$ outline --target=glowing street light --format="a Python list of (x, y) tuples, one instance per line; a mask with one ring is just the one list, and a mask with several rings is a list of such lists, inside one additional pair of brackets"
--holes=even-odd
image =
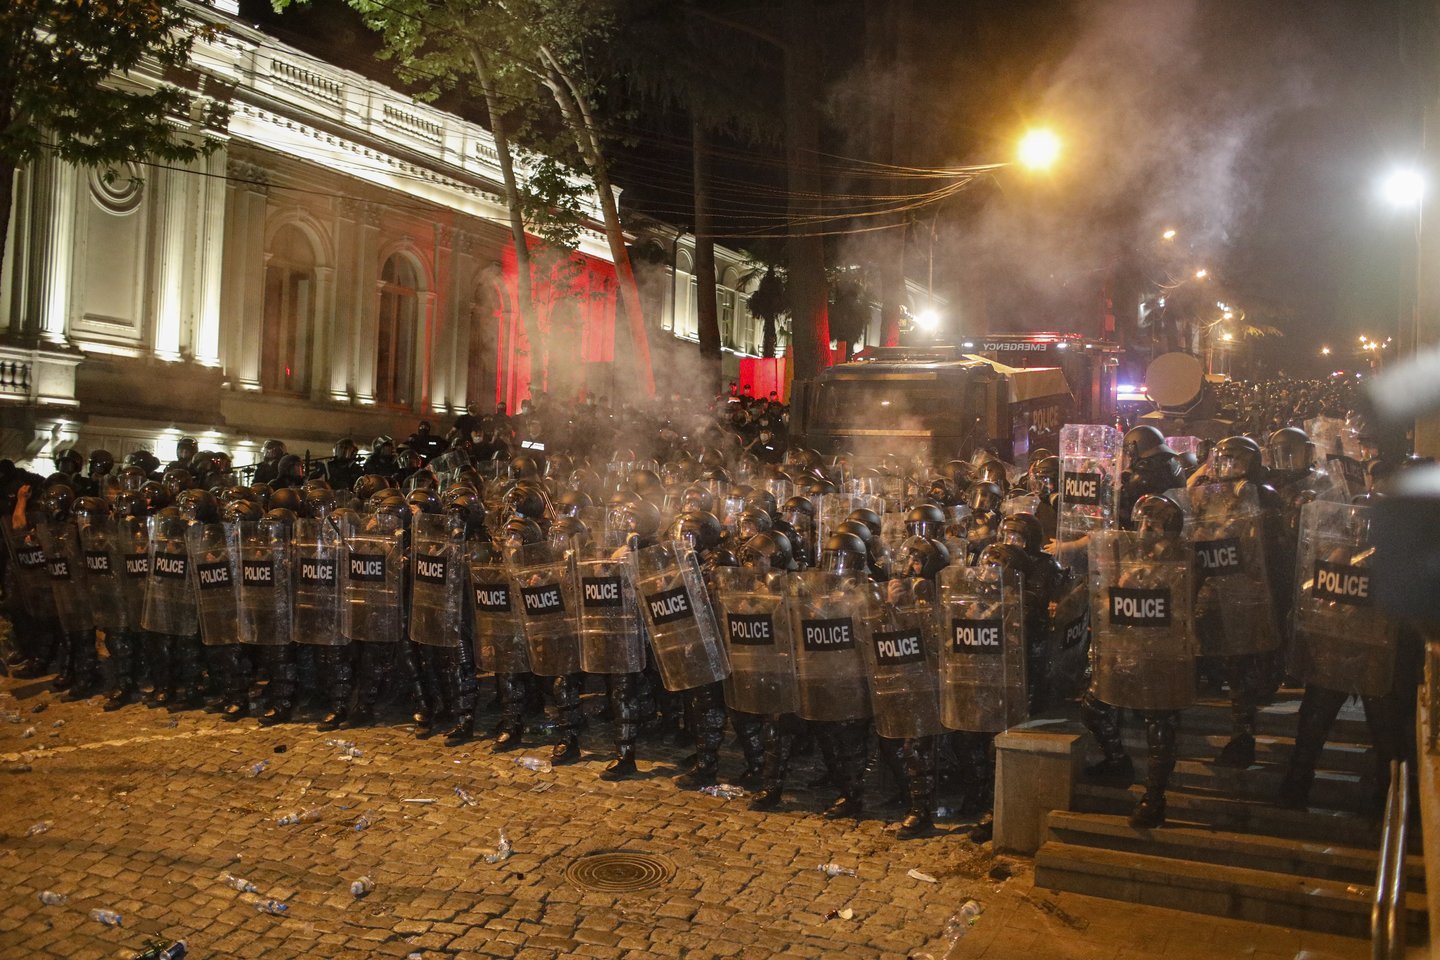
[(1328, 356), (1331, 354), (1331, 350), (1327, 345), (1321, 348), (1320, 352), (1322, 356)]
[(1166, 228), (1161, 235), (1162, 240), (1169, 241), (1174, 240), (1177, 235), (1177, 231), (1173, 228)]
[(1223, 333), (1221, 338), (1223, 341), (1230, 342), (1234, 340), (1234, 334), (1230, 332)]
[(1050, 169), (1058, 159), (1061, 151), (1061, 141), (1054, 132), (1046, 129), (1032, 129), (1024, 134), (1018, 145), (1017, 157), (1022, 166), (1035, 171), (1042, 171)]
[(1228, 320), (1233, 319), (1234, 315), (1233, 310), (1225, 309), (1222, 315), (1224, 319)]
[(1389, 172), (1380, 182), (1380, 193), (1383, 199), (1391, 205), (1399, 209), (1414, 209), (1419, 207), (1424, 198), (1426, 190), (1425, 176), (1419, 170), (1412, 168), (1398, 168)]
[(1196, 271), (1195, 275), (1195, 279), (1200, 280), (1204, 280), (1208, 275), (1208, 270), (1202, 268)]
[(923, 329), (929, 331), (935, 330), (938, 326), (940, 318), (938, 313), (933, 308), (928, 308), (921, 311), (916, 315), (915, 320), (916, 324)]

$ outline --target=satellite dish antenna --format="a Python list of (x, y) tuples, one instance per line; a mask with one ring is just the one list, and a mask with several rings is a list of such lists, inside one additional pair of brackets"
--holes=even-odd
[(1148, 366), (1146, 376), (1146, 395), (1164, 411), (1183, 411), (1192, 408), (1202, 399), (1204, 383), (1204, 369), (1198, 358), (1182, 352), (1170, 352), (1155, 358)]

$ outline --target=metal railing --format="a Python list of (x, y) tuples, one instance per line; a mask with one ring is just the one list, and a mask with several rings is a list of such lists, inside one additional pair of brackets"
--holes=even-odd
[(1390, 780), (1381, 839), (1371, 919), (1372, 960), (1402, 960), (1405, 952), (1407, 929), (1406, 886), (1406, 858), (1409, 811), (1408, 762), (1394, 759), (1390, 766)]

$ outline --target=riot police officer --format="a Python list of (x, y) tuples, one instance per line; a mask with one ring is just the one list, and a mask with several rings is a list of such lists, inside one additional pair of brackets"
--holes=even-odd
[(1122, 473), (1119, 500), (1119, 515), (1123, 523), (1129, 522), (1135, 502), (1143, 495), (1158, 495), (1184, 485), (1185, 477), (1184, 470), (1175, 452), (1167, 446), (1163, 433), (1156, 426), (1146, 424), (1132, 427), (1124, 436), (1125, 469)]
[(268, 439), (262, 444), (261, 453), (262, 461), (256, 466), (252, 479), (252, 483), (267, 483), (273, 485), (278, 476), (278, 466), (280, 459), (286, 455), (287, 451), (284, 443), (277, 439)]

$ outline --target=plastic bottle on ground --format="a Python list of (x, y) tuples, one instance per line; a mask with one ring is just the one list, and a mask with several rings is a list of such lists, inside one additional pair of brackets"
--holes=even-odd
[(368, 876), (363, 876), (352, 882), (350, 889), (353, 897), (360, 898), (372, 892), (374, 888), (374, 881)]
[(321, 816), (321, 812), (319, 808), (310, 808), (306, 810), (285, 815), (275, 822), (280, 826), (314, 822), (319, 820)]
[(506, 834), (505, 830), (502, 827), (499, 831), (499, 837), (497, 847), (494, 851), (485, 855), (484, 861), (491, 864), (501, 862), (509, 858), (513, 850), (512, 845)]
[(284, 915), (288, 909), (288, 905), (282, 902), (272, 899), (268, 899), (255, 904), (258, 911), (275, 915)]
[(229, 887), (241, 893), (254, 893), (258, 892), (258, 888), (251, 882), (243, 878), (228, 873), (223, 876), (224, 883)]
[(42, 903), (46, 905), (64, 905), (68, 900), (68, 896), (50, 890), (46, 890), (39, 893), (39, 898)]
[(515, 759), (516, 764), (534, 772), (547, 773), (552, 771), (553, 767), (550, 761), (545, 759), (531, 756), (522, 756)]
[(816, 866), (817, 870), (824, 873), (829, 877), (846, 876), (853, 877), (857, 875), (856, 869), (847, 868), (832, 862)]
[(90, 910), (89, 915), (90, 919), (106, 926), (122, 926), (122, 918), (120, 914), (110, 910), (97, 908)]

